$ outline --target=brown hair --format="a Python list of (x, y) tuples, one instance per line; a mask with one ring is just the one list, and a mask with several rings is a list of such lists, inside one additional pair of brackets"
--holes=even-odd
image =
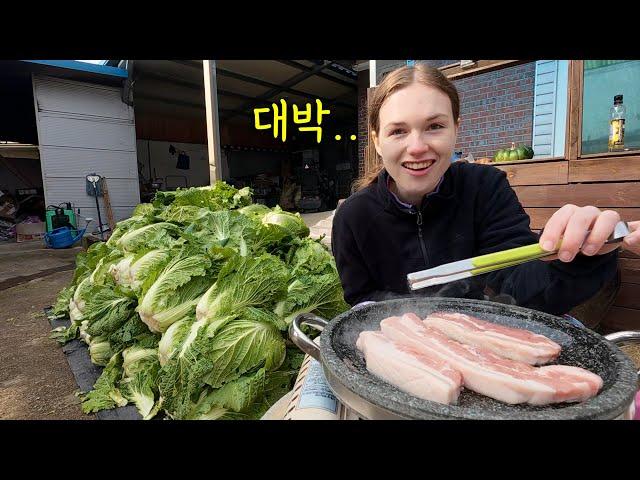
[(460, 107), (459, 95), (455, 86), (440, 70), (422, 63), (417, 63), (413, 66), (403, 66), (387, 74), (374, 91), (369, 104), (368, 115), (368, 128), (369, 132), (368, 145), (365, 151), (365, 174), (354, 182), (354, 191), (359, 190), (376, 182), (379, 174), (383, 168), (382, 161), (375, 149), (371, 132), (379, 133), (379, 115), (382, 105), (390, 95), (415, 83), (419, 83), (440, 90), (448, 96), (451, 102), (454, 121), (458, 122)]

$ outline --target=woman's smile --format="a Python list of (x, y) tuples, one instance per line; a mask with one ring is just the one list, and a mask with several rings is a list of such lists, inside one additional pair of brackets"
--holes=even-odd
[(406, 170), (409, 175), (418, 176), (423, 176), (429, 173), (430, 169), (436, 161), (435, 159), (428, 159), (430, 160), (412, 161), (406, 161), (401, 163), (402, 167)]

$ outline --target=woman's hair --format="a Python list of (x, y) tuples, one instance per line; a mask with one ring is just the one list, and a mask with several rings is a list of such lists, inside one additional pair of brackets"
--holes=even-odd
[(455, 87), (440, 70), (422, 63), (418, 63), (413, 66), (403, 66), (387, 74), (379, 85), (375, 89), (369, 104), (368, 115), (368, 126), (369, 132), (368, 145), (365, 151), (365, 165), (367, 172), (354, 182), (354, 190), (359, 190), (376, 182), (379, 174), (383, 167), (382, 161), (375, 150), (371, 132), (379, 133), (379, 116), (381, 107), (388, 97), (394, 93), (415, 83), (419, 83), (429, 87), (435, 88), (446, 94), (450, 98), (454, 122), (458, 122), (460, 107), (459, 95)]

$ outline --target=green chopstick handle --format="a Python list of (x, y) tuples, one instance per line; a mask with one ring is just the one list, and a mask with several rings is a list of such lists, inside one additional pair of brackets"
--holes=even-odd
[(517, 265), (546, 256), (550, 252), (546, 252), (546, 254), (535, 257), (530, 257), (515, 261), (487, 266), (488, 267), (477, 268), (470, 271), (473, 276), (483, 274)]
[(478, 269), (490, 268), (491, 267), (498, 264), (502, 265), (514, 262), (521, 263), (521, 262), (535, 259), (552, 254), (556, 251), (545, 251), (538, 243), (506, 250), (499, 252), (491, 253), (472, 258), (473, 265)]

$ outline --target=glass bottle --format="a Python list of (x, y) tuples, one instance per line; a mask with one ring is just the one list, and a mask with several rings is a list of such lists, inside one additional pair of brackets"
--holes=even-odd
[(623, 104), (623, 95), (619, 94), (614, 97), (614, 103), (610, 110), (610, 123), (608, 147), (610, 152), (620, 151), (624, 150), (624, 134), (626, 110)]

